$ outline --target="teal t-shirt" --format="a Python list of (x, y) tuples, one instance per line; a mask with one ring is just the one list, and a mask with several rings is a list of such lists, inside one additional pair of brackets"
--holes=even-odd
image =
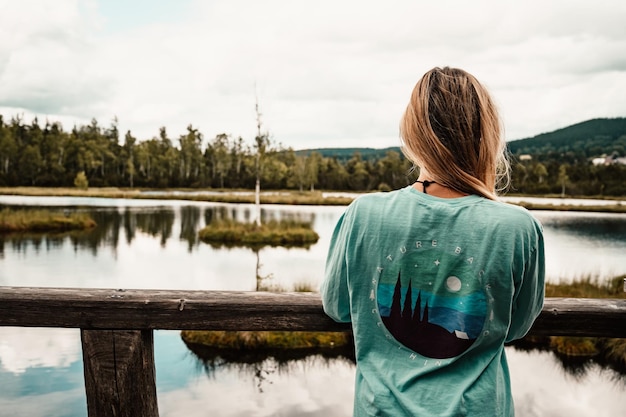
[(397, 191), (364, 195), (354, 201), (339, 220), (332, 236), (321, 293), (326, 313), (337, 322), (352, 322), (357, 359), (354, 416), (482, 416), (489, 417), (514, 415), (509, 374), (503, 343), (525, 336), (541, 309), (544, 295), (544, 253), (542, 227), (525, 209), (472, 195), (453, 199), (443, 199), (421, 193), (410, 186)]

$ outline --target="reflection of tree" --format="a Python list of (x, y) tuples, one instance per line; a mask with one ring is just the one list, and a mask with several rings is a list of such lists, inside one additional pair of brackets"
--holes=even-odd
[(161, 208), (156, 210), (136, 212), (135, 216), (136, 228), (142, 232), (154, 237), (160, 237), (160, 243), (162, 247), (165, 247), (167, 240), (171, 237), (173, 226), (175, 219), (175, 214), (173, 210), (169, 208)]
[(135, 229), (136, 225), (135, 220), (130, 214), (130, 209), (126, 208), (124, 215), (124, 227), (126, 238), (127, 244), (131, 244), (134, 238), (135, 234)]
[[(173, 233), (173, 227), (176, 217), (175, 211), (170, 207), (165, 207), (155, 208), (124, 208), (122, 212), (116, 208), (89, 208), (63, 207), (69, 211), (84, 211), (96, 221), (97, 226), (89, 231), (77, 231), (65, 233), (25, 234), (0, 235), (0, 257), (5, 244), (10, 242), (14, 251), (23, 252), (29, 248), (37, 250), (59, 247), (69, 240), (76, 251), (87, 249), (95, 256), (101, 248), (111, 248), (116, 251), (122, 232), (126, 242), (129, 246), (136, 237), (136, 233), (141, 232), (153, 237), (159, 237), (163, 248)], [(201, 209), (196, 206), (183, 206), (180, 211), (181, 228), (179, 236), (181, 240), (188, 242), (190, 252), (199, 243), (197, 234), (202, 214)], [(217, 206), (204, 209), (204, 218), (207, 225), (212, 219), (229, 218), (236, 218), (239, 212), (240, 207)], [(249, 209), (244, 209), (243, 216), (250, 216)]]
[(193, 248), (198, 242), (197, 234), (200, 217), (200, 209), (195, 206), (186, 206), (181, 208), (181, 224), (180, 239), (188, 242), (188, 250), (191, 252)]
[[(116, 209), (84, 209), (96, 223), (96, 227), (88, 231), (76, 231), (64, 233), (22, 234), (0, 235), (0, 246), (4, 247), (5, 243), (10, 242), (14, 251), (19, 252), (25, 252), (30, 246), (39, 251), (42, 246), (47, 250), (62, 246), (68, 239), (75, 251), (88, 249), (96, 256), (100, 248), (111, 248), (116, 252), (122, 228), (128, 245), (132, 244), (138, 230), (155, 237), (161, 237), (161, 246), (164, 246), (168, 238), (171, 237), (175, 214), (171, 208), (161, 208), (154, 210), (142, 210), (138, 211), (127, 208), (121, 213)], [(65, 210), (76, 210), (76, 207), (70, 207)], [(189, 229), (185, 233), (189, 234)]]
[(569, 339), (566, 337), (556, 336), (534, 336), (530, 335), (522, 339), (513, 342), (509, 345), (517, 350), (528, 352), (539, 352), (550, 353), (560, 364), (565, 372), (576, 379), (582, 379), (597, 366), (615, 371), (614, 378), (626, 384), (626, 363), (623, 357), (614, 357), (606, 354), (607, 346), (614, 341), (621, 343), (624, 339), (596, 338), (568, 338), (576, 343), (584, 344), (586, 339), (592, 340), (598, 343), (600, 350), (589, 354), (568, 355), (564, 353), (560, 353), (554, 346), (553, 339)]
[(123, 215), (116, 210), (88, 210), (89, 215), (93, 218), (97, 225), (94, 229), (86, 233), (71, 234), (70, 239), (75, 249), (84, 248), (89, 248), (95, 257), (99, 248), (103, 246), (108, 247), (112, 247), (116, 252), (119, 236), (119, 230), (123, 223)]
[(270, 376), (276, 372), (283, 374), (288, 374), (303, 367), (312, 368), (327, 367), (337, 361), (351, 365), (355, 363), (354, 346), (350, 343), (343, 347), (325, 348), (287, 349), (230, 349), (216, 348), (201, 344), (190, 343), (182, 339), (188, 348), (197, 358), (200, 364), (209, 377), (214, 377), (220, 370), (234, 370), (245, 376), (250, 377), (255, 383), (259, 392), (263, 393), (263, 384), (267, 382), (272, 383)]
[[(112, 248), (115, 253), (122, 233), (126, 244), (130, 246), (140, 232), (159, 239), (162, 247), (173, 234), (173, 228), (176, 218), (176, 212), (171, 206), (165, 206), (154, 208), (138, 208), (126, 207), (120, 210), (116, 207), (108, 208), (68, 206), (59, 208), (69, 211), (85, 211), (98, 225), (89, 231), (77, 231), (59, 234), (20, 234), (0, 236), (0, 258), (3, 256), (5, 245), (10, 244), (13, 250), (19, 253), (28, 250), (49, 250), (61, 247), (69, 242), (75, 250), (89, 250), (95, 257), (102, 248)], [(179, 236), (181, 240), (188, 242), (189, 252), (199, 244), (198, 233), (202, 217), (208, 226), (213, 220), (230, 219), (248, 221), (254, 216), (249, 206), (221, 205), (202, 208), (190, 205), (182, 207), (180, 211), (181, 228)], [(314, 214), (304, 214), (288, 210), (272, 211), (262, 210), (262, 218), (265, 223), (271, 220), (291, 219), (314, 222)], [(267, 283), (273, 274), (262, 274), (261, 250), (265, 245), (248, 246), (256, 256), (256, 289), (260, 291), (276, 289)], [(211, 244), (212, 247), (225, 247), (221, 244)]]
[(558, 230), (569, 235), (578, 236), (589, 239), (616, 242), (623, 242), (626, 238), (626, 223), (619, 216), (613, 215), (600, 215), (596, 216), (574, 215), (568, 217), (557, 215), (559, 216), (548, 216), (541, 221), (545, 228)]
[(265, 276), (261, 275), (262, 264), (260, 261), (260, 252), (261, 248), (254, 248), (252, 249), (256, 256), (256, 291), (270, 291), (272, 286), (267, 283), (273, 276), (272, 272), (266, 275)]

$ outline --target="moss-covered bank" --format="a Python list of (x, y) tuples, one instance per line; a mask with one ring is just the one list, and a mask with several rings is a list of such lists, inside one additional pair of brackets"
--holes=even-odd
[(259, 226), (253, 223), (244, 223), (226, 219), (214, 221), (199, 231), (198, 235), (201, 240), (214, 246), (246, 246), (256, 248), (264, 246), (281, 246), (292, 247), (296, 246), (307, 247), (318, 241), (319, 236), (312, 228), (311, 223), (293, 220), (269, 221)]
[(322, 357), (326, 360), (344, 360), (355, 363), (353, 339), (350, 332), (296, 332), (262, 331), (253, 332), (247, 331), (238, 332), (228, 331), (181, 331), (181, 338), (187, 346), (204, 364), (207, 369), (213, 369), (216, 365), (231, 364), (258, 364), (271, 358), (279, 364), (286, 364), (316, 356)]
[(42, 209), (38, 210), (16, 209), (5, 208), (0, 211), (0, 233), (16, 233), (31, 232), (35, 233), (56, 232), (61, 232), (90, 229), (96, 226), (96, 222), (85, 213), (65, 213), (57, 211), (47, 210)]
[(345, 332), (310, 332), (296, 331), (292, 332), (278, 331), (182, 331), (181, 336), (185, 342), (190, 343), (201, 344), (218, 348), (228, 348), (242, 350), (273, 349), (299, 349), (322, 348), (331, 348), (345, 346), (351, 340)]

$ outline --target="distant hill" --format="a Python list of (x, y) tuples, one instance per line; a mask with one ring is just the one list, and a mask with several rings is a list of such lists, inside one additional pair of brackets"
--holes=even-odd
[(614, 151), (622, 156), (626, 155), (626, 118), (600, 118), (586, 121), (547, 133), (543, 133), (534, 137), (508, 142), (510, 152), (517, 155), (522, 154), (540, 155), (573, 153), (587, 158), (604, 154), (611, 155)]
[(388, 151), (393, 151), (401, 153), (400, 147), (390, 147), (386, 148), (323, 148), (299, 150), (294, 153), (305, 156), (313, 152), (316, 152), (320, 154), (324, 157), (335, 158), (340, 162), (345, 162), (352, 158), (356, 152), (360, 153), (363, 160), (377, 160), (384, 157)]
[[(533, 137), (507, 142), (510, 152), (517, 155), (524, 154), (541, 155), (573, 153), (580, 157), (588, 158), (605, 154), (609, 155), (616, 151), (620, 156), (626, 156), (626, 118), (598, 118), (579, 123), (547, 133), (543, 133)], [(368, 148), (328, 148), (308, 149), (296, 151), (297, 155), (308, 155), (312, 152), (318, 152), (324, 157), (336, 158), (339, 162), (345, 162), (351, 158), (355, 152), (359, 152), (363, 160), (376, 160), (384, 157), (389, 150), (401, 153), (400, 147), (390, 147), (382, 149)]]

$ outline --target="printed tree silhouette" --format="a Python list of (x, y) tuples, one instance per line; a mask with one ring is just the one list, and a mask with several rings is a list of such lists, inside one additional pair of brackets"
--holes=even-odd
[(455, 331), (449, 331), (443, 327), (429, 321), (429, 310), (428, 301), (425, 302), (422, 316), (422, 292), (418, 292), (415, 304), (412, 303), (412, 284), (410, 280), (406, 289), (404, 304), (401, 308), (402, 298), (401, 272), (399, 272), (395, 287), (389, 317), (381, 316), (383, 322), (392, 335), (401, 343), (412, 350), (426, 357), (442, 359), (457, 356), (462, 353), (474, 343), (475, 339), (462, 338), (458, 337)]

